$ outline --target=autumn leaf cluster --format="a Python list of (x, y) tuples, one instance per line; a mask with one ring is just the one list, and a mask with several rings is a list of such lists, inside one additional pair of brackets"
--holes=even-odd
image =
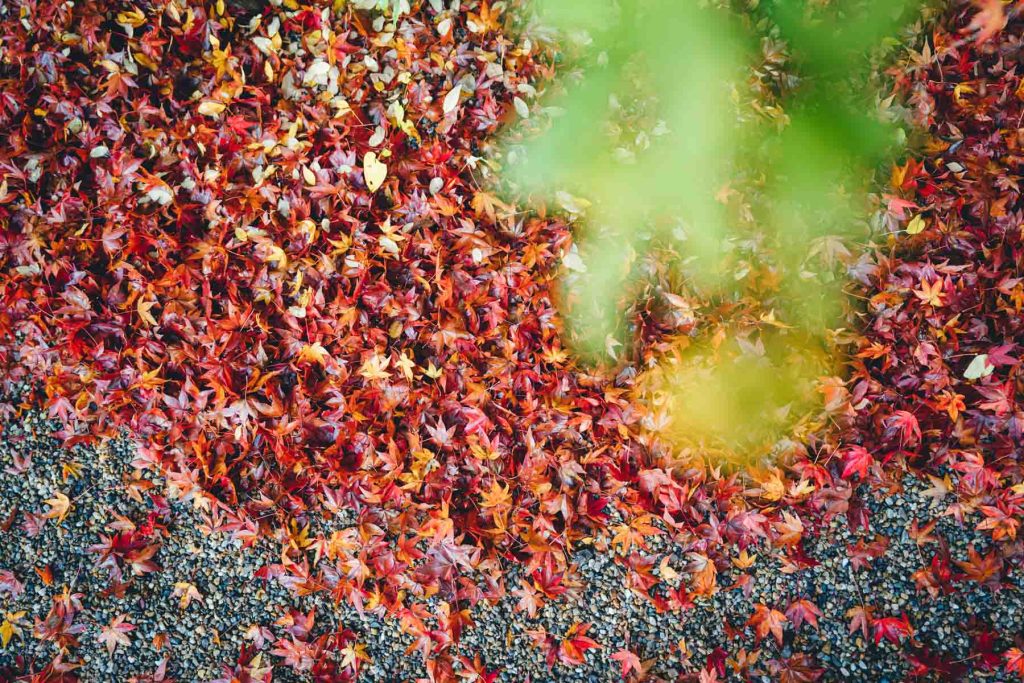
[[(615, 554), (628, 569), (631, 589), (660, 611), (681, 611), (723, 589), (750, 591), (748, 567), (768, 556), (789, 572), (811, 565), (804, 542), (827, 522), (842, 517), (866, 538), (848, 550), (862, 569), (885, 552), (885, 539), (872, 536), (866, 497), (898, 489), (907, 470), (929, 478), (940, 511), (989, 534), (993, 548), (953, 559), (925, 521), (915, 522), (925, 560), (914, 578), (923, 594), (938, 594), (972, 582), (998, 591), (1008, 568), (1019, 563), (1024, 480), (1019, 457), (1024, 415), (1018, 403), (1024, 281), (1019, 181), (1009, 170), (1021, 157), (1020, 30), (970, 36), (974, 10), (960, 10), (890, 75), (903, 115), (924, 131), (922, 148), (891, 168), (869, 245), (823, 239), (818, 252), (853, 282), (850, 327), (833, 335), (851, 358), (846, 374), (821, 380), (818, 416), (772, 462), (730, 469), (660, 437), (656, 416), (634, 391), (635, 363), (672, 354), (671, 330), (706, 334), (739, 354), (763, 355), (762, 329), (777, 326), (762, 306), (776, 281), (772, 267), (754, 256), (733, 260), (744, 295), (725, 302), (673, 294), (679, 273), (650, 261), (652, 305), (637, 350), (611, 368), (581, 367), (564, 347), (555, 283), (573, 242), (568, 222), (544, 206), (521, 207), (493, 192), (484, 147), (497, 130), (531, 116), (538, 89), (555, 76), (557, 49), (519, 29), (520, 16), (499, 2), (417, 2), (401, 15), (340, 4), (151, 1), (74, 4), (44, 0), (1, 14), (0, 111), (0, 357), (8, 383), (31, 379), (69, 443), (109, 437), (126, 427), (141, 443), (137, 462), (163, 470), (173, 496), (197, 501), (210, 524), (248, 545), (269, 537), (281, 546), (281, 559), (260, 573), (300, 594), (322, 592), (400, 623), (436, 680), (452, 680), (456, 669), (491, 677), (485, 662), (449, 655), (477, 604), (513, 593), (524, 615), (580, 592), (570, 552), (584, 543)], [(785, 604), (762, 605), (729, 632), (773, 653), (715, 651), (698, 665), (706, 678), (736, 672), (811, 681), (822, 673), (811, 653), (782, 654), (781, 645), (802, 629), (816, 629), (822, 610), (806, 596), (792, 595)], [(294, 670), (353, 677), (365, 657), (350, 632), (313, 635), (314, 616), (297, 612), (272, 654)], [(90, 550), (113, 582), (159, 569), (160, 529), (150, 522), (119, 528)], [(552, 667), (610, 655), (626, 676), (643, 675), (643, 663), (627, 646), (607, 654), (579, 622), (561, 634), (534, 629), (529, 636)], [(908, 617), (865, 604), (847, 614), (851, 629), (880, 646), (901, 647), (918, 668), (947, 666), (919, 647)], [(80, 596), (67, 591), (33, 630), (70, 652), (82, 632)], [(979, 626), (980, 666), (1024, 670), (1021, 643), (1000, 642)], [(747, 178), (721, 194), (729, 209), (743, 214), (755, 200), (756, 183)], [(119, 616), (102, 626), (102, 645), (111, 651), (131, 641), (133, 625)], [(258, 680), (269, 673), (259, 655), (245, 651), (231, 675)], [(70, 502), (57, 495), (26, 524), (61, 523)], [(10, 613), (0, 625), (5, 643), (30, 627)], [(751, 323), (738, 340), (725, 335), (738, 308)], [(781, 47), (765, 42), (765, 66), (782, 68)], [(356, 511), (356, 523), (319, 532), (344, 510)], [(187, 583), (174, 588), (183, 606), (203, 596)], [(652, 550), (653, 537), (671, 540), (678, 554)], [(522, 579), (507, 586), (505, 569), (520, 564)], [(0, 577), (0, 592), (18, 590), (17, 579)], [(49, 668), (62, 675), (72, 669), (59, 657)]]

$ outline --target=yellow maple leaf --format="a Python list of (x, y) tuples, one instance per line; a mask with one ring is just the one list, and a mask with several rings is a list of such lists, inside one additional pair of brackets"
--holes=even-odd
[(0, 647), (6, 648), (13, 636), (22, 634), (22, 632), (18, 624), (26, 614), (25, 610), (14, 613), (5, 613), (5, 617), (2, 623), (0, 623)]
[(499, 453), (489, 448), (485, 448), (477, 443), (470, 444), (470, 449), (473, 456), (481, 460), (494, 460), (499, 457)]
[(545, 350), (542, 356), (543, 360), (552, 365), (559, 365), (565, 362), (568, 358), (568, 353), (562, 349), (553, 347)]
[(497, 481), (493, 481), (489, 491), (481, 492), (481, 506), (486, 509), (503, 507), (511, 505), (512, 500), (509, 491), (508, 485), (500, 485)]
[(143, 374), (139, 380), (133, 385), (133, 388), (146, 390), (155, 388), (167, 382), (159, 376), (162, 367), (158, 367)]
[(800, 499), (810, 494), (815, 490), (815, 486), (805, 479), (802, 479), (798, 482), (791, 484), (788, 494), (791, 498)]
[(366, 651), (365, 645), (357, 643), (347, 645), (341, 649), (342, 658), (341, 662), (342, 668), (354, 667), (358, 661), (363, 661), (370, 662), (371, 660)]
[(395, 366), (400, 370), (405, 378), (410, 381), (413, 380), (414, 376), (415, 363), (407, 354), (407, 352), (403, 352), (395, 362)]
[(732, 559), (733, 565), (739, 569), (744, 570), (752, 566), (756, 560), (756, 556), (748, 553), (746, 549), (743, 549), (737, 557)]
[(73, 461), (70, 461), (62, 463), (62, 478), (65, 482), (69, 477), (77, 479), (81, 477), (83, 468), (81, 464)]
[(71, 508), (71, 501), (66, 495), (58, 491), (55, 493), (53, 498), (47, 499), (43, 502), (50, 506), (50, 510), (44, 513), (43, 517), (51, 519), (56, 519), (58, 524), (62, 523), (68, 514)]
[(289, 534), (291, 542), (299, 549), (305, 549), (311, 545), (313, 541), (309, 538), (310, 530), (309, 524), (300, 528), (293, 520), (289, 527)]
[(774, 469), (766, 473), (756, 472), (751, 472), (752, 476), (760, 486), (759, 496), (768, 501), (777, 501), (782, 499), (786, 491), (785, 485), (781, 478), (778, 470)]
[(326, 349), (318, 341), (313, 344), (308, 344), (303, 346), (298, 355), (297, 361), (301, 362), (305, 361), (321, 365), (324, 365), (329, 355)]
[(948, 473), (943, 479), (929, 474), (928, 478), (932, 485), (920, 492), (921, 496), (932, 499), (932, 505), (938, 504), (953, 490), (953, 485)]
[(667, 581), (674, 581), (679, 578), (679, 574), (670, 564), (670, 559), (667, 555), (661, 559), (659, 566), (659, 573), (661, 577)]
[(378, 379), (385, 380), (390, 379), (390, 375), (386, 370), (391, 361), (390, 357), (384, 357), (375, 353), (363, 363), (359, 371), (360, 375), (367, 379), (373, 380)]
[(440, 369), (436, 368), (431, 360), (428, 365), (424, 372), (429, 378), (434, 379), (438, 379), (444, 373)]
[(202, 602), (202, 595), (194, 585), (188, 582), (181, 581), (174, 583), (173, 588), (172, 597), (179, 597), (179, 609), (185, 609), (190, 605), (192, 600), (196, 599)]
[(914, 290), (914, 294), (926, 304), (936, 307), (944, 306), (942, 298), (943, 283), (941, 279), (937, 279), (936, 282), (929, 284), (922, 276), (920, 289)]
[(150, 302), (146, 302), (139, 298), (136, 305), (137, 307), (137, 312), (141, 319), (149, 325), (155, 327), (158, 323), (157, 321), (149, 311), (156, 305), (156, 301)]

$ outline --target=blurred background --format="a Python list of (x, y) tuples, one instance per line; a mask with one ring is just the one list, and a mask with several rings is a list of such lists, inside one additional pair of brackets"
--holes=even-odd
[(728, 2), (711, 0), (537, 0), (534, 36), (557, 35), (565, 48), (556, 66), (557, 79), (537, 96), (541, 106), (504, 141), (502, 172), (514, 194), (557, 207), (575, 223), (576, 244), (564, 255), (560, 303), (573, 349), (590, 363), (615, 367), (626, 360), (649, 407), (648, 427), (688, 448), (718, 457), (749, 459), (772, 453), (828, 418), (822, 407), (841, 384), (843, 329), (857, 308), (842, 289), (869, 235), (872, 181), (900, 160), (909, 137), (883, 92), (884, 66), (898, 48), (899, 29), (927, 19), (929, 8), (913, 2), (794, 0)]

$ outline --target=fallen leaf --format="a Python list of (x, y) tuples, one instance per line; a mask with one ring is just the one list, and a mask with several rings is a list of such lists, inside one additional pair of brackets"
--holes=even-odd
[(201, 102), (197, 109), (200, 114), (210, 117), (216, 117), (224, 111), (226, 107), (224, 103), (212, 100), (208, 100)]
[(911, 235), (915, 235), (920, 233), (925, 229), (926, 225), (923, 218), (919, 213), (911, 219), (906, 228), (906, 232)]
[(995, 369), (993, 365), (989, 364), (987, 354), (981, 354), (974, 357), (964, 372), (963, 377), (968, 380), (978, 380), (991, 374)]
[(127, 634), (136, 628), (134, 625), (126, 621), (127, 615), (122, 614), (116, 617), (106, 626), (101, 629), (100, 633), (97, 637), (97, 641), (106, 647), (108, 653), (112, 655), (119, 645), (129, 647), (131, 642)]
[(456, 84), (445, 96), (442, 103), (442, 110), (445, 115), (455, 110), (458, 106), (462, 89), (460, 84)]
[(755, 604), (754, 609), (754, 613), (749, 619), (747, 624), (754, 627), (758, 640), (763, 640), (770, 632), (774, 637), (781, 646), (783, 638), (783, 630), (785, 625), (789, 620), (786, 615), (779, 611), (761, 604)]
[(43, 517), (50, 519), (56, 519), (57, 524), (62, 523), (68, 514), (72, 506), (69, 498), (63, 493), (58, 491), (54, 495), (54, 497), (43, 501), (50, 506), (50, 510), (44, 513)]
[(364, 180), (368, 189), (371, 193), (377, 191), (382, 185), (387, 176), (388, 169), (387, 165), (379, 161), (375, 152), (368, 152), (364, 155), (363, 162), (363, 170)]

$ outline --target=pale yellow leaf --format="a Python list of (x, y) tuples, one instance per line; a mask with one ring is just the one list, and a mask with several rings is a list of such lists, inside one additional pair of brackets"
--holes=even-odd
[(387, 165), (378, 160), (376, 153), (372, 152), (368, 152), (364, 155), (363, 162), (363, 172), (364, 178), (367, 188), (370, 192), (376, 192), (382, 185), (386, 178), (388, 169)]
[(198, 105), (198, 112), (203, 115), (211, 117), (215, 117), (225, 110), (226, 104), (212, 100), (207, 100)]
[(443, 101), (442, 106), (443, 113), (447, 114), (455, 110), (458, 106), (460, 100), (461, 90), (461, 85), (457, 84), (448, 92)]
[(921, 233), (926, 226), (925, 222), (922, 216), (918, 214), (911, 219), (907, 226), (906, 230), (908, 234), (913, 235)]

